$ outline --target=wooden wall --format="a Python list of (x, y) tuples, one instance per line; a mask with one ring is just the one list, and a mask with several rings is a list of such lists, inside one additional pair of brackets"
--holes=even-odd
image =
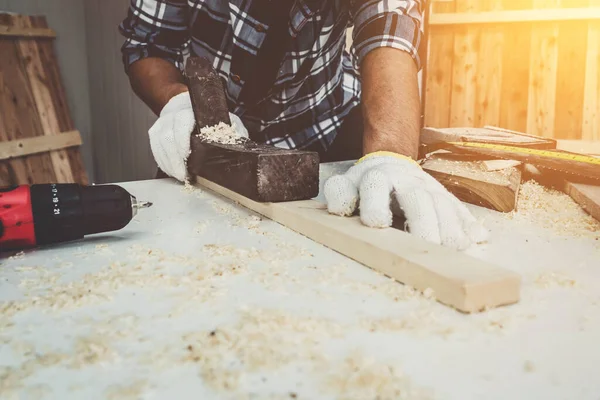
[(28, 15), (45, 15), (51, 28), (57, 32), (55, 47), (64, 87), (67, 93), (68, 105), (76, 127), (81, 133), (83, 144), (81, 148), (84, 162), (88, 176), (92, 182), (94, 175), (94, 160), (92, 148), (92, 134), (89, 87), (88, 69), (86, 51), (86, 33), (83, 1), (79, 0), (0, 0), (0, 10)]
[[(432, 12), (430, 21), (428, 70), (425, 92), (425, 124), (434, 127), (494, 125), (549, 137), (568, 139), (600, 140), (600, 0), (431, 0)], [(544, 22), (523, 20), (543, 18), (543, 9), (562, 9), (558, 16)], [(472, 21), (471, 16), (462, 14), (488, 12), (476, 23)], [(574, 11), (584, 7), (589, 9), (582, 13)], [(527, 10), (534, 10), (535, 15), (527, 14)], [(482, 22), (496, 19), (494, 23)], [(576, 19), (567, 20), (571, 15)], [(512, 10), (518, 13), (505, 13)], [(519, 21), (505, 22), (510, 19)]]

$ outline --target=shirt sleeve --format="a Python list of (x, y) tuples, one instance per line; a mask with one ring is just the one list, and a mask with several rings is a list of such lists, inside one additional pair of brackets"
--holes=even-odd
[(187, 0), (130, 0), (130, 6), (126, 17), (119, 26), (120, 33), (126, 38), (121, 50), (126, 72), (134, 62), (147, 57), (156, 57), (164, 59), (174, 64), (177, 68), (181, 69), (183, 62), (183, 53), (189, 40), (188, 25), (188, 9)]
[(369, 52), (380, 47), (390, 47), (405, 51), (411, 55), (419, 70), (421, 69), (421, 62), (419, 54), (422, 49), (423, 27), (423, 9), (425, 0), (352, 0), (353, 35), (353, 50), (359, 66)]

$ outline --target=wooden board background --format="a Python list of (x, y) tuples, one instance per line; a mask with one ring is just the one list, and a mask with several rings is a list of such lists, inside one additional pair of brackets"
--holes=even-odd
[[(1, 37), (0, 42), (0, 117), (0, 142), (32, 137), (55, 135), (74, 130), (74, 125), (66, 102), (66, 98), (54, 50), (54, 39), (46, 38), (21, 38)], [(70, 148), (46, 153), (27, 156), (0, 162), (0, 186), (19, 184), (50, 183), (89, 183), (79, 148)], [(45, 18), (4, 14), (0, 13), (0, 25), (22, 28), (48, 28)]]
[[(533, 22), (439, 25), (429, 25), (429, 50), (425, 94), (425, 125), (435, 127), (450, 127), (494, 125), (527, 133), (560, 139), (600, 140), (600, 19), (586, 21)], [(599, 7), (600, 0), (430, 0), (432, 19), (437, 14), (491, 12), (509, 10), (535, 10), (565, 8)]]

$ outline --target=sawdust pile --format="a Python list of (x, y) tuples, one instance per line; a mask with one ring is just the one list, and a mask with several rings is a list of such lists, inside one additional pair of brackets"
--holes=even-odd
[(207, 127), (202, 128), (197, 136), (198, 136), (208, 141), (223, 144), (234, 144), (241, 143), (243, 139), (236, 131), (234, 127), (223, 122), (221, 122), (218, 124), (213, 126)]
[(562, 236), (600, 238), (600, 223), (588, 214), (566, 194), (555, 190), (547, 188), (532, 180), (521, 184), (516, 210), (510, 213), (504, 214), (509, 219), (541, 227), (552, 231)]

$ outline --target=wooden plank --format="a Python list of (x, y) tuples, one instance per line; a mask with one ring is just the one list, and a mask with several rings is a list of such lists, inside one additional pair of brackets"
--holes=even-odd
[[(15, 41), (8, 38), (0, 38), (0, 97), (0, 141), (5, 141), (31, 137), (38, 135), (41, 131), (40, 119), (34, 104), (33, 95), (24, 67), (20, 61), (18, 49)], [(56, 178), (52, 166), (50, 156), (46, 154), (40, 154), (13, 160), (2, 162), (4, 172), (0, 178), (0, 185), (12, 185), (55, 182)], [(8, 14), (0, 13), (0, 23), (4, 25), (14, 24), (14, 17)]]
[[(557, 75), (558, 59), (558, 48), (557, 44), (559, 31), (558, 24), (551, 22), (534, 27), (532, 33), (530, 59), (529, 92), (527, 133), (553, 138), (554, 132)], [(542, 12), (542, 9), (560, 6), (560, 0), (534, 0), (533, 5), (535, 12)]]
[(493, 158), (497, 158), (509, 160), (516, 160), (537, 166), (564, 172), (566, 174), (572, 174), (577, 177), (582, 177), (600, 181), (600, 159), (583, 155), (576, 155), (559, 151), (532, 149), (512, 146), (498, 145), (491, 147), (476, 143), (456, 142), (445, 145), (444, 148), (453, 152), (478, 155)]
[(572, 140), (557, 140), (557, 149), (571, 152), (592, 155), (600, 155), (600, 141)]
[[(478, 52), (476, 97), (475, 108), (475, 121), (474, 126), (493, 125), (499, 125), (500, 121), (500, 109), (502, 73), (503, 33), (503, 27), (494, 25), (488, 25), (481, 29), (481, 35)], [(502, 6), (502, 0), (479, 0), (479, 10), (499, 10)]]
[[(448, 127), (450, 123), (450, 115), (452, 88), (452, 73), (454, 66), (454, 31), (445, 29), (432, 29), (429, 34), (429, 54), (427, 64), (427, 69), (425, 94), (425, 125), (436, 127)], [(436, 3), (432, 4), (432, 12), (451, 12), (455, 10), (454, 2)]]
[(205, 127), (211, 127), (220, 123), (231, 124), (224, 89), (218, 74), (210, 61), (201, 57), (191, 57), (186, 61), (185, 74), (187, 79), (196, 121), (197, 134), (192, 135), (191, 144), (191, 153), (187, 161), (188, 170), (192, 176), (197, 175), (222, 185), (256, 201), (287, 201), (309, 199), (318, 195), (319, 187), (319, 154), (314, 152), (284, 149), (256, 143), (246, 138), (238, 143), (224, 144), (207, 140), (201, 136), (200, 130)]
[[(41, 119), (42, 131), (44, 135), (52, 135), (61, 131), (52, 99), (51, 89), (48, 85), (48, 79), (43, 65), (41, 61), (37, 43), (30, 40), (18, 40), (17, 45), (22, 62), (23, 61), (26, 73), (32, 88), (35, 106)], [(75, 182), (69, 161), (68, 155), (64, 149), (50, 152), (52, 163), (56, 177), (57, 183), (71, 183)], [(32, 28), (31, 23), (27, 17), (21, 16), (15, 16), (15, 21), (16, 25), (22, 28)]]
[[(555, 120), (553, 137), (559, 139), (580, 139), (582, 134), (584, 93), (586, 70), (586, 59), (588, 28), (587, 23), (580, 21), (567, 21), (559, 23), (558, 47), (558, 69), (554, 72), (557, 76), (556, 99), (554, 107)], [(568, 7), (587, 6), (589, 0), (569, 0)]]
[(520, 161), (512, 160), (487, 160), (481, 162), (487, 171), (497, 171), (504, 170), (510, 168), (516, 167), (522, 164)]
[[(58, 121), (58, 125), (61, 132), (71, 131), (76, 129), (67, 103), (67, 97), (60, 73), (58, 61), (55, 52), (53, 41), (39, 41), (37, 44), (40, 57), (50, 91), (50, 96)], [(75, 182), (84, 185), (88, 184), (88, 178), (80, 148), (73, 147), (66, 150), (68, 157), (71, 170)], [(49, 28), (45, 17), (39, 16), (30, 17), (31, 26), (38, 28)]]
[[(475, 123), (475, 108), (477, 81), (476, 71), (479, 48), (479, 37), (480, 29), (472, 26), (462, 26), (455, 30), (454, 59), (452, 81), (451, 115), (450, 122), (450, 127), (461, 126), (473, 126)], [(463, 0), (457, 2), (456, 7), (458, 12), (475, 10), (479, 0)]]
[[(588, 24), (588, 31), (587, 50), (584, 97), (583, 110), (582, 139), (589, 140), (600, 140), (600, 21), (590, 21)], [(590, 6), (600, 6), (600, 0), (590, 0)]]
[(428, 127), (422, 128), (420, 136), (420, 143), (428, 145), (435, 145), (441, 142), (471, 142), (497, 144), (543, 149), (552, 149), (556, 148), (556, 141), (538, 137), (500, 128), (486, 126), (482, 128), (467, 127), (445, 128), (440, 129)]
[(462, 12), (442, 14), (432, 14), (429, 23), (433, 26), (462, 25), (487, 24), (512, 23), (548, 22), (567, 21), (579, 21), (600, 20), (600, 7), (587, 7), (554, 8), (560, 4), (554, 4), (554, 7), (550, 6), (545, 9), (515, 10), (480, 12)]
[(27, 38), (56, 38), (56, 33), (52, 29), (36, 28), (21, 28), (13, 26), (4, 25), (0, 25), (0, 37)]
[[(524, 24), (504, 27), (504, 49), (503, 53), (500, 103), (500, 121), (498, 125), (506, 128), (522, 132), (527, 132), (529, 77), (529, 64), (531, 33), (531, 24)], [(532, 9), (532, 0), (502, 0), (503, 8)]]
[(393, 228), (377, 229), (367, 227), (361, 223), (358, 217), (340, 217), (329, 214), (322, 203), (312, 200), (277, 203), (266, 203), (256, 202), (205, 179), (198, 177), (197, 184), (238, 203), (247, 208), (260, 214), (360, 263), (421, 291), (431, 288), (438, 301), (463, 312), (478, 312), (490, 307), (495, 307), (519, 302), (521, 277), (513, 272), (450, 249), (424, 241), (412, 235)]
[(69, 147), (80, 146), (82, 143), (81, 136), (79, 131), (71, 131), (55, 135), (33, 137), (29, 138), (15, 140), (4, 142), (0, 142), (0, 160), (5, 160), (22, 156), (46, 152), (54, 150), (64, 149)]
[(501, 212), (509, 212), (515, 210), (521, 179), (521, 172), (518, 168), (512, 167), (497, 171), (488, 171), (482, 162), (453, 161), (434, 158), (428, 160), (422, 164), (422, 168), (437, 180), (461, 201)]
[(584, 184), (568, 182), (565, 182), (565, 187), (564, 191), (587, 212), (598, 221), (600, 221), (600, 186), (595, 186)]

